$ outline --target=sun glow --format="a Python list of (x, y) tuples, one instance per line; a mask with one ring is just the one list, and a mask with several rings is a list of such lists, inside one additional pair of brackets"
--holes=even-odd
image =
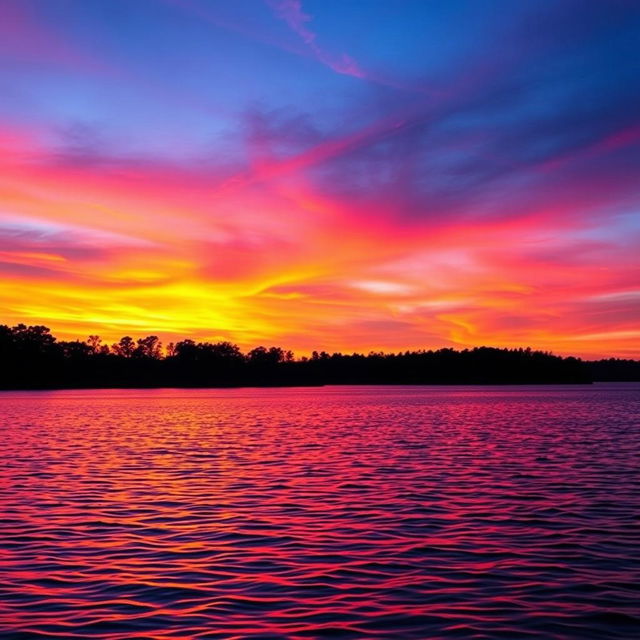
[[(232, 340), (244, 348), (274, 342), (303, 354), (315, 349), (366, 350), (486, 345), (525, 346), (584, 356), (638, 356), (638, 300), (618, 293), (635, 291), (638, 280), (637, 167), (640, 128), (621, 97), (630, 83), (619, 83), (620, 95), (602, 89), (603, 78), (584, 74), (579, 60), (591, 60), (586, 33), (562, 50), (523, 47), (517, 60), (496, 52), (494, 41), (456, 21), (459, 37), (478, 48), (471, 67), (434, 50), (434, 75), (427, 91), (420, 54), (408, 36), (398, 46), (398, 77), (372, 70), (381, 61), (367, 43), (353, 43), (363, 60), (331, 54), (316, 42), (301, 49), (281, 44), (281, 17), (264, 15), (248, 30), (227, 29), (225, 42), (210, 37), (221, 24), (244, 24), (245, 16), (219, 22), (216, 11), (235, 13), (234, 7), (197, 11), (177, 3), (162, 4), (145, 31), (146, 46), (136, 47), (87, 7), (34, 16), (13, 0), (0, 7), (0, 22), (9, 30), (0, 53), (6, 72), (21, 76), (25, 95), (9, 97), (0, 109), (0, 322), (46, 324), (63, 339), (98, 334), (110, 343), (125, 334), (158, 334), (165, 341), (183, 338)], [(563, 72), (567, 93), (584, 92), (595, 112), (574, 119), (564, 92), (527, 70), (524, 60)], [(163, 39), (168, 38), (191, 62), (194, 72), (178, 79)], [(87, 20), (100, 36), (92, 48), (73, 28), (74, 17)], [(522, 9), (511, 7), (501, 29), (518, 23)], [(234, 65), (223, 68), (213, 62), (228, 58)]]

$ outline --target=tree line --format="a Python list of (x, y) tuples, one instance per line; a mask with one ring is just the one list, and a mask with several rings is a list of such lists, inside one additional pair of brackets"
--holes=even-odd
[[(164, 349), (158, 337), (153, 335), (135, 340), (128, 335), (111, 345), (103, 343), (99, 336), (92, 335), (85, 341), (59, 341), (46, 326), (19, 324), (15, 326), (0, 325), (0, 389), (117, 387), (264, 386), (342, 384), (506, 384), (529, 383), (589, 383), (598, 367), (574, 357), (562, 357), (528, 348), (511, 349), (482, 347), (457, 351), (449, 348), (391, 353), (345, 354), (314, 351), (310, 357), (295, 358), (292, 352), (281, 348), (260, 346), (243, 353), (238, 346), (229, 342), (197, 342), (188, 338), (168, 345)], [(625, 371), (628, 379), (640, 379), (640, 362), (607, 360), (599, 368), (607, 373), (608, 379), (616, 379), (616, 362), (622, 363), (620, 369)]]

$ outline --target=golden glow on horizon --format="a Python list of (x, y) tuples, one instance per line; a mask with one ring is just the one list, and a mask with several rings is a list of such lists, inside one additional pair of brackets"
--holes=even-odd
[(260, 170), (277, 178), (258, 189), (234, 187), (221, 194), (210, 188), (210, 178), (135, 168), (114, 173), (50, 161), (46, 154), (16, 134), (0, 136), (6, 152), (0, 160), (1, 224), (18, 229), (14, 246), (0, 251), (3, 276), (0, 286), (0, 322), (47, 324), (59, 338), (81, 338), (98, 333), (109, 344), (127, 333), (137, 337), (156, 333), (165, 341), (186, 338), (233, 341), (248, 349), (259, 344), (278, 344), (302, 355), (314, 349), (354, 351), (477, 346), (525, 346), (584, 356), (639, 356), (637, 332), (623, 310), (603, 315), (608, 295), (633, 289), (633, 271), (609, 270), (596, 260), (549, 260), (544, 252), (570, 255), (575, 230), (564, 217), (546, 209), (523, 216), (470, 223), (394, 223), (388, 212), (349, 206), (318, 194), (297, 174), (281, 176), (282, 167)]

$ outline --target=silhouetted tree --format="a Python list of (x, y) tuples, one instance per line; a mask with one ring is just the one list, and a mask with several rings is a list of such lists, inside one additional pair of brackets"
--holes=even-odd
[(316, 384), (484, 384), (587, 382), (591, 378), (609, 380), (640, 380), (640, 361), (612, 359), (586, 363), (574, 357), (562, 357), (528, 348), (504, 349), (481, 347), (459, 351), (449, 348), (391, 353), (348, 354), (314, 351), (311, 357), (295, 360), (292, 352), (278, 347), (256, 347), (244, 355), (237, 345), (225, 341), (216, 343), (198, 342), (188, 339), (169, 344), (164, 358), (158, 336), (149, 336), (136, 340), (127, 335), (114, 345), (112, 354), (95, 334), (86, 341), (57, 341), (46, 326), (19, 324), (13, 327), (0, 325), (0, 388), (30, 388), (100, 386), (212, 386)]
[(88, 344), (90, 348), (92, 353), (96, 354), (100, 352), (100, 347), (102, 340), (98, 335), (90, 335), (87, 340), (87, 344)]
[(284, 362), (287, 356), (285, 351), (278, 347), (273, 347), (267, 348), (260, 346), (249, 351), (247, 358), (249, 363), (256, 365), (272, 365)]
[(585, 363), (594, 380), (605, 381), (640, 381), (640, 361), (636, 360), (626, 359), (610, 358)]
[(136, 349), (136, 345), (133, 339), (129, 336), (124, 336), (119, 342), (112, 345), (112, 349), (115, 354), (121, 357), (128, 358), (132, 357)]
[(137, 346), (134, 350), (132, 355), (135, 357), (154, 359), (160, 359), (162, 354), (161, 349), (162, 345), (157, 336), (148, 336), (145, 338), (137, 340)]
[(89, 357), (93, 352), (91, 346), (84, 342), (80, 341), (61, 341), (57, 343), (62, 353), (65, 358), (80, 359)]
[(39, 325), (31, 326), (27, 326), (23, 324), (18, 324), (13, 329), (13, 340), (18, 349), (26, 353), (43, 355), (52, 353), (56, 338), (51, 335), (49, 328)]

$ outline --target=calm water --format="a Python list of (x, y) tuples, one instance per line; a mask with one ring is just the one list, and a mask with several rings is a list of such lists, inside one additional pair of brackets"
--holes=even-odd
[(5, 638), (340, 638), (546, 638), (640, 638), (640, 385), (598, 385), (591, 387), (395, 387), (329, 387), (320, 389), (134, 390), (0, 393), (1, 506), (0, 537), (0, 637)]

